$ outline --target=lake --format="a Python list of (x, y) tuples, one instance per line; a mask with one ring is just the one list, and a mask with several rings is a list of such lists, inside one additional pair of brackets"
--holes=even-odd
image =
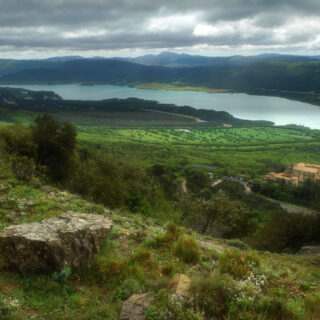
[(36, 85), (10, 86), (34, 90), (38, 90), (53, 91), (65, 99), (90, 100), (98, 100), (114, 98), (124, 98), (133, 97), (150, 100), (154, 100), (163, 103), (172, 103), (180, 106), (187, 105), (198, 108), (226, 111), (238, 118), (253, 120), (267, 120), (272, 121), (277, 125), (295, 124), (311, 127), (309, 128), (320, 129), (320, 107), (315, 106), (310, 104), (277, 97), (248, 95), (241, 93), (212, 93), (189, 91), (175, 91), (144, 89), (133, 88), (127, 86), (105, 85), (100, 85), (86, 86), (78, 84), (68, 84), (66, 85)]

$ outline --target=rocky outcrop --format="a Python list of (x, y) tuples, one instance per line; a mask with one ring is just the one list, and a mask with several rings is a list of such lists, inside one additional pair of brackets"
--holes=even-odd
[(68, 266), (76, 268), (88, 265), (95, 254), (99, 251), (101, 243), (106, 237), (112, 226), (111, 220), (101, 215), (83, 214), (70, 212), (61, 216), (48, 219), (41, 222), (17, 225), (6, 228), (0, 235), (0, 252), (9, 268), (25, 273), (30, 272), (50, 272), (62, 270), (64, 267)]
[(299, 253), (305, 255), (319, 255), (320, 257), (320, 246), (305, 246), (303, 247), (302, 247)]
[(146, 318), (145, 314), (147, 309), (151, 304), (153, 302), (153, 298), (151, 294), (145, 293), (147, 294), (138, 294), (132, 295), (129, 299), (124, 302), (122, 308), (120, 316), (120, 320), (145, 320)]
[(191, 285), (191, 280), (187, 275), (183, 274), (178, 274), (174, 276), (169, 285), (170, 288), (173, 292), (174, 296), (180, 298), (184, 298), (188, 297)]

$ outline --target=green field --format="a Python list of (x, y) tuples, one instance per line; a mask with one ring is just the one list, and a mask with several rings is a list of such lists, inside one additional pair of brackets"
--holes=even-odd
[[(245, 175), (249, 177), (260, 176), (273, 169), (273, 165), (287, 165), (298, 162), (320, 163), (320, 131), (291, 127), (279, 127), (221, 128), (206, 126), (206, 124), (197, 124), (194, 120), (171, 114), (156, 114), (156, 118), (152, 111), (148, 114), (112, 112), (114, 113), (60, 112), (52, 115), (63, 121), (70, 121), (77, 126), (80, 146), (84, 146), (91, 149), (100, 149), (109, 153), (119, 159), (144, 166), (148, 166), (159, 163), (172, 166), (191, 166), (212, 169), (218, 174)], [(36, 114), (29, 112), (17, 112), (8, 115), (10, 121), (30, 125)], [(5, 125), (9, 122), (3, 121), (1, 125)]]
[(313, 130), (282, 128), (230, 128), (186, 129), (114, 129), (103, 127), (79, 126), (79, 138), (82, 144), (106, 148), (116, 156), (132, 161), (148, 164), (160, 163), (175, 165), (182, 163), (193, 166), (201, 165), (216, 168), (217, 172), (223, 172), (233, 174), (244, 174), (252, 176), (258, 174), (263, 174), (268, 171), (271, 163), (288, 164), (302, 161), (307, 162), (320, 163), (320, 132)]
[(220, 128), (198, 129), (143, 129), (115, 129), (82, 127), (82, 136), (84, 140), (87, 134), (91, 137), (95, 136), (96, 140), (104, 141), (104, 139), (121, 142), (128, 141), (139, 143), (148, 144), (179, 145), (197, 145), (220, 148), (221, 147), (234, 147), (267, 146), (281, 144), (295, 144), (315, 142), (320, 137), (319, 133), (306, 130), (301, 130), (281, 128), (230, 128), (226, 129)]

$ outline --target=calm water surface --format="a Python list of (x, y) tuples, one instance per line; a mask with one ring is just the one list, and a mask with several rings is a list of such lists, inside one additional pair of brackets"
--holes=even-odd
[(315, 106), (305, 103), (289, 100), (284, 98), (261, 96), (255, 96), (239, 93), (211, 93), (187, 91), (173, 91), (159, 90), (139, 89), (125, 86), (103, 85), (85, 86), (78, 84), (69, 84), (67, 85), (34, 85), (12, 86), (33, 90), (46, 90), (53, 91), (65, 99), (92, 100), (99, 100), (113, 98), (124, 98), (133, 97), (157, 101), (163, 103), (172, 103), (180, 106), (187, 105), (197, 108), (210, 109), (222, 111), (226, 111), (239, 118), (253, 120), (266, 120), (273, 121), (276, 125), (294, 124), (307, 126), (311, 128), (320, 129), (320, 107)]

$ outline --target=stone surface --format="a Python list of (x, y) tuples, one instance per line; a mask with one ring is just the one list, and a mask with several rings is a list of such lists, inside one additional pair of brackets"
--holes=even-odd
[(23, 273), (30, 272), (50, 272), (62, 270), (64, 267), (68, 266), (77, 268), (88, 265), (95, 254), (99, 251), (101, 243), (106, 237), (112, 226), (111, 220), (101, 215), (85, 214), (70, 212), (61, 216), (48, 219), (38, 223), (32, 223), (10, 226), (0, 233), (0, 251), (9, 267)]
[(120, 320), (144, 320), (146, 319), (145, 314), (147, 308), (149, 307), (153, 300), (153, 298), (151, 294), (145, 293), (147, 294), (138, 294), (132, 295), (129, 299), (124, 302), (122, 308), (120, 318)]
[(174, 276), (169, 285), (171, 290), (173, 291), (174, 295), (178, 297), (183, 298), (187, 297), (189, 294), (190, 289), (191, 285), (191, 280), (187, 275), (183, 274), (178, 274)]
[(320, 246), (306, 246), (302, 247), (299, 253), (301, 254), (310, 255), (319, 255), (320, 257)]

